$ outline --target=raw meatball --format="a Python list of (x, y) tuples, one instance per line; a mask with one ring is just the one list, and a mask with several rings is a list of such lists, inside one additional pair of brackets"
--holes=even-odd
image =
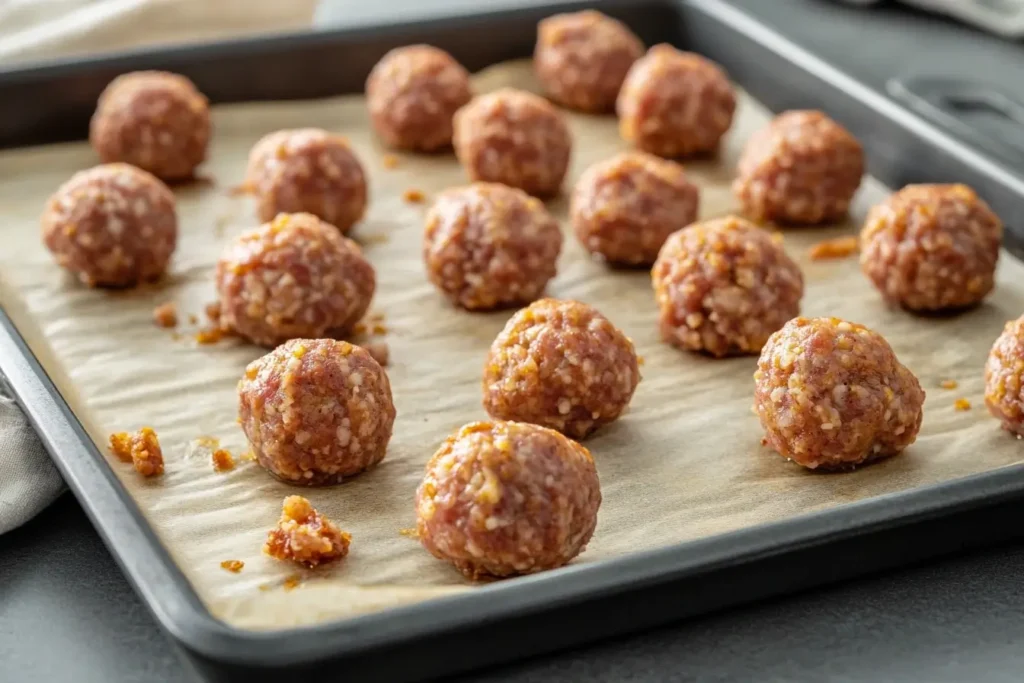
[(572, 143), (570, 133), (561, 113), (545, 99), (527, 92), (505, 88), (475, 98), (456, 113), (454, 120), (454, 145), (456, 154), (471, 180), (502, 183), (541, 197), (558, 194), (569, 164)]
[(1002, 222), (971, 189), (963, 185), (909, 185), (871, 209), (861, 234), (861, 264), (863, 270), (887, 300), (912, 310), (933, 311), (963, 308), (980, 302), (993, 288), (1003, 229)]
[(210, 112), (207, 100), (185, 76), (159, 71), (140, 71), (119, 76), (107, 86), (101, 95), (90, 125), (90, 142), (103, 162), (124, 162), (148, 171), (165, 180), (180, 180), (192, 177), (195, 168), (205, 160), (211, 129)]
[(839, 220), (846, 215), (852, 198), (860, 184), (864, 169), (863, 151), (858, 141), (843, 127), (819, 111), (790, 111), (779, 115), (765, 128), (754, 134), (747, 143), (738, 163), (738, 175), (733, 184), (733, 190), (747, 216), (755, 220), (797, 224), (813, 224)]
[(50, 198), (41, 220), (43, 241), (59, 264), (90, 286), (128, 287), (159, 278), (165, 271), (177, 243), (177, 222), (174, 196), (167, 186), (151, 174), (126, 164), (115, 163), (102, 165), (77, 173)]
[(998, 419), (1004, 428), (1020, 437), (1024, 436), (1024, 316), (1015, 320), (1007, 322), (1002, 333), (994, 343), (985, 366), (985, 400), (990, 413)]
[(286, 483), (306, 485), (336, 484), (377, 464), (384, 458), (396, 413), (387, 375), (366, 350), (346, 342), (327, 339), (293, 339), (249, 364), (238, 386), (239, 402), (239, 421), (259, 464)]
[(468, 72), (446, 51), (427, 45), (412, 45), (391, 50), (374, 67), (366, 83), (366, 91), (371, 119), (376, 132), (387, 145), (396, 148), (430, 152), (450, 146), (452, 139), (452, 119), (456, 111), (472, 98)]
[(257, 196), (259, 220), (270, 221), (279, 213), (310, 213), (333, 225), (344, 234), (365, 214), (368, 198), (367, 182), (362, 166), (344, 138), (320, 129), (307, 128), (279, 131), (266, 135), (251, 149), (246, 179), (246, 188)]
[(644, 46), (640, 39), (622, 23), (597, 11), (587, 10), (579, 12), (560, 14), (542, 20), (538, 25), (538, 35), (534, 53), (534, 68), (540, 82), (551, 99), (565, 106), (586, 112), (601, 113), (613, 110), (618, 93), (629, 69), (644, 53)]
[(633, 152), (618, 155), (589, 167), (581, 176), (575, 187), (571, 200), (570, 217), (575, 232), (583, 247), (613, 264), (650, 266), (654, 262), (662, 245), (670, 234), (697, 219), (699, 191), (687, 178), (681, 165), (641, 152)]
[(760, 357), (754, 378), (756, 383), (754, 408), (766, 433), (765, 443), (787, 458), (807, 468), (834, 469), (847, 468), (898, 453), (914, 442), (921, 424), (925, 394), (913, 373), (901, 364), (884, 338), (868, 328), (834, 318), (796, 318), (770, 337)]
[(659, 320), (663, 340), (688, 350), (705, 352), (717, 357), (759, 353), (770, 335), (798, 314), (803, 290), (803, 278), (799, 268), (770, 233), (742, 219), (730, 216), (692, 225), (669, 236), (651, 273), (660, 315)]
[(644, 151), (664, 157), (677, 157), (716, 151), (721, 138), (730, 127), (737, 102), (727, 76), (716, 64), (694, 53), (683, 52), (663, 43), (653, 47), (631, 67), (618, 96), (617, 108), (621, 136)]
[(492, 417), (538, 424), (555, 429), (575, 439), (585, 438), (601, 426), (616, 420), (627, 407), (640, 380), (637, 356), (632, 342), (607, 319), (591, 306), (580, 302), (542, 299), (515, 314), (491, 345), (483, 380), (483, 406)]
[(547, 283), (556, 274), (556, 264), (563, 238), (559, 226), (540, 201), (519, 190), (498, 184), (476, 183), (466, 187), (451, 189), (441, 194), (427, 215), (423, 251), (428, 277), (454, 303), (470, 310), (484, 310), (531, 302), (542, 294)]
[(450, 562), (468, 578), (501, 577), (537, 572), (562, 566), (582, 552), (594, 532), (601, 499), (599, 480), (593, 459), (587, 449), (552, 430), (529, 424), (499, 421), (470, 423), (445, 442), (429, 461), (424, 478), (416, 493), (417, 530), (420, 541), (432, 555)]
[(258, 344), (272, 346), (296, 337), (321, 337), (330, 333), (341, 334), (351, 329), (363, 316), (369, 307), (375, 288), (375, 271), (354, 242), (341, 236), (333, 227), (308, 214), (281, 214), (274, 221), (242, 235), (228, 246), (217, 265), (216, 280), (220, 304), (220, 325)]

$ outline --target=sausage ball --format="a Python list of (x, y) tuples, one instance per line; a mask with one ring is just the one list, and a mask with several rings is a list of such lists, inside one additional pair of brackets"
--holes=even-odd
[(451, 563), (469, 578), (502, 577), (532, 573), (563, 566), (583, 551), (594, 531), (601, 499), (599, 480), (593, 459), (586, 448), (554, 431), (531, 424), (498, 421), (470, 423), (448, 439), (428, 462), (425, 476), (416, 493), (417, 531), (422, 545), (435, 556)]
[(631, 67), (619, 93), (616, 105), (621, 136), (642, 150), (663, 157), (679, 157), (716, 151), (723, 136), (731, 125), (736, 105), (736, 99), (727, 76), (718, 65), (694, 53), (682, 52), (666, 44), (653, 47)]
[(645, 153), (633, 152), (621, 154), (595, 164), (586, 169), (576, 184), (570, 203), (570, 219), (576, 235), (585, 249), (613, 264), (633, 266), (653, 264), (660, 249), (670, 234), (696, 220), (699, 201), (699, 189), (687, 179), (682, 166)]
[(541, 296), (549, 280), (554, 276), (563, 238), (557, 222), (547, 211), (541, 202), (520, 190), (493, 183), (476, 183), (469, 186), (451, 189), (441, 193), (427, 215), (423, 252), (428, 277), (437, 288), (455, 304), (470, 310), (486, 310), (530, 302)]
[(239, 404), (239, 421), (259, 464), (286, 484), (321, 485), (336, 484), (377, 464), (384, 458), (396, 414), (387, 374), (364, 349), (345, 342), (328, 339), (293, 339), (249, 364), (238, 386)]
[(96, 110), (91, 120), (89, 136), (91, 144), (103, 162), (123, 162), (141, 168), (167, 181), (187, 179), (193, 176), (195, 168), (205, 160), (211, 129), (209, 102), (185, 76), (157, 71), (140, 71), (119, 76), (109, 84), (100, 96)]
[(759, 353), (770, 335), (798, 314), (803, 290), (803, 278), (799, 268), (770, 233), (740, 218), (730, 216), (694, 224), (671, 235), (663, 246), (652, 271), (652, 279), (659, 310), (660, 329), (664, 341), (684, 349), (705, 352), (717, 357)]
[(754, 378), (756, 383), (754, 407), (766, 434), (764, 442), (783, 456), (807, 468), (824, 470), (847, 468), (899, 453), (915, 441), (921, 424), (925, 394), (913, 373), (901, 364), (884, 338), (866, 327), (834, 318), (795, 318), (770, 337), (762, 352)]
[(558, 194), (569, 164), (572, 143), (569, 129), (561, 113), (545, 99), (530, 93), (509, 88), (504, 88), (489, 94), (478, 96), (456, 113), (454, 120), (454, 144), (456, 155), (471, 180), (500, 183), (521, 189), (532, 195), (542, 197)]
[(644, 46), (640, 39), (622, 23), (597, 11), (587, 10), (579, 12), (559, 14), (543, 20), (538, 24), (538, 35), (534, 53), (534, 68), (539, 81), (550, 98), (564, 106), (586, 112), (601, 113), (612, 111), (621, 86), (631, 65), (644, 54)]
[(958, 309), (979, 303), (993, 288), (1003, 229), (1002, 222), (971, 189), (963, 185), (909, 185), (870, 210), (861, 235), (861, 265), (864, 272), (888, 301), (916, 311), (936, 311)]
[(733, 184), (733, 191), (740, 203), (744, 214), (755, 220), (795, 224), (814, 224), (839, 220), (846, 215), (852, 198), (859, 186), (865, 169), (862, 146), (847, 130), (820, 111), (788, 111), (774, 118), (770, 124), (753, 135), (746, 145), (738, 163), (738, 175)]
[(1024, 316), (1015, 320), (1007, 322), (1003, 331), (994, 343), (987, 360), (985, 368), (985, 400), (990, 413), (1000, 421), (1003, 428), (1020, 437), (1024, 436)]
[(165, 184), (149, 173), (127, 164), (113, 163), (98, 166), (75, 174), (50, 198), (41, 220), (43, 241), (58, 263), (84, 283), (91, 286), (126, 287), (157, 279), (165, 272), (177, 241), (177, 222), (174, 196)]
[(347, 332), (361, 319), (369, 307), (375, 288), (375, 271), (354, 242), (341, 236), (334, 228), (309, 214), (281, 214), (274, 221), (242, 235), (227, 247), (216, 267), (216, 283), (219, 296), (221, 326), (257, 344), (271, 346), (299, 337), (319, 337)]
[(491, 417), (537, 424), (557, 430), (574, 439), (583, 439), (600, 427), (617, 419), (626, 409), (641, 378), (636, 353), (632, 341), (593, 307), (580, 302), (543, 299), (516, 313), (490, 347), (483, 378), (483, 406)]
[(443, 50), (427, 45), (412, 45), (391, 50), (373, 67), (366, 84), (366, 92), (371, 119), (376, 132), (385, 144), (394, 148), (431, 152), (450, 146), (452, 139), (452, 119), (456, 111), (472, 98), (468, 72), (453, 57)]
[(361, 164), (344, 137), (315, 128), (276, 131), (267, 135), (257, 142), (250, 152), (245, 187), (256, 196), (258, 204), (257, 213), (261, 221), (270, 221), (280, 213), (310, 213), (332, 225), (345, 234), (364, 216), (368, 200), (367, 180)]

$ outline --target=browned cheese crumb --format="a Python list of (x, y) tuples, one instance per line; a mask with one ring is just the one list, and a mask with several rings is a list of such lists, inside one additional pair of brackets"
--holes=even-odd
[(205, 345), (214, 344), (220, 341), (227, 335), (224, 329), (217, 327), (210, 327), (208, 328), (200, 329), (194, 336), (195, 341), (201, 345)]
[(413, 527), (414, 528), (404, 528), (399, 530), (399, 535), (407, 538), (414, 539), (419, 539), (419, 533), (417, 528)]
[(222, 472), (232, 470), (235, 466), (235, 462), (230, 452), (224, 449), (215, 449), (211, 455), (212, 463), (215, 471)]
[(400, 164), (400, 159), (395, 155), (391, 154), (387, 154), (382, 157), (382, 163), (384, 167), (388, 169), (392, 169), (397, 168)]
[(958, 388), (958, 381), (951, 379), (947, 379), (940, 382), (940, 387), (944, 389), (950, 390)]
[(220, 563), (221, 567), (226, 570), (233, 573), (238, 573), (242, 570), (244, 566), (244, 562), (239, 560), (225, 560)]
[(215, 301), (206, 305), (204, 311), (207, 317), (210, 321), (215, 323), (219, 321), (221, 313), (221, 305), (219, 301)]
[(958, 398), (954, 403), (954, 408), (958, 411), (967, 411), (971, 409), (971, 404), (968, 399), (964, 398)]
[(283, 583), (283, 587), (285, 591), (290, 591), (300, 585), (302, 579), (301, 575), (297, 574), (294, 574), (287, 576)]
[(425, 201), (426, 197), (423, 191), (413, 188), (409, 188), (403, 194), (403, 199), (408, 203), (421, 203)]
[(133, 435), (126, 432), (111, 434), (109, 438), (110, 449), (113, 454), (123, 461), (132, 463), (137, 472), (146, 477), (163, 474), (164, 468), (162, 451), (155, 431), (149, 427), (144, 427)]
[(854, 236), (846, 236), (820, 242), (812, 246), (809, 253), (811, 260), (820, 260), (845, 258), (857, 253), (858, 249), (858, 238)]
[(312, 568), (320, 564), (343, 558), (348, 554), (351, 536), (337, 527), (328, 519), (315, 510), (309, 501), (303, 497), (294, 495), (284, 499), (281, 517), (276, 528), (269, 531), (263, 551), (276, 559), (287, 560)]
[(177, 311), (176, 304), (172, 302), (167, 302), (156, 307), (153, 311), (153, 318), (154, 322), (158, 327), (165, 328), (170, 328), (175, 327), (178, 323)]

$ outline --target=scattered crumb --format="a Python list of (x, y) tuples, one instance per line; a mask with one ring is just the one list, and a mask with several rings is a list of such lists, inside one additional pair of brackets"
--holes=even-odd
[(217, 449), (212, 452), (211, 457), (212, 463), (215, 471), (222, 472), (229, 471), (235, 467), (235, 462), (230, 452), (224, 449)]
[(855, 254), (858, 250), (858, 240), (856, 236), (846, 236), (820, 242), (814, 245), (809, 252), (810, 258), (814, 260), (820, 260), (840, 258), (845, 258)]
[(229, 187), (227, 190), (227, 193), (232, 196), (236, 196), (249, 194), (252, 192), (252, 188), (246, 183), (241, 183), (241, 184)]
[(221, 312), (221, 306), (219, 302), (211, 302), (205, 306), (204, 312), (207, 318), (212, 322), (217, 322), (220, 320)]
[(174, 327), (178, 324), (178, 320), (176, 304), (172, 302), (167, 302), (156, 307), (153, 311), (153, 318), (154, 322), (158, 327), (165, 328), (170, 328)]
[(382, 367), (388, 367), (390, 354), (388, 345), (382, 341), (372, 341), (363, 346), (373, 359)]
[(311, 568), (323, 563), (343, 558), (348, 554), (351, 538), (350, 534), (342, 531), (329, 520), (317, 511), (306, 498), (295, 495), (284, 498), (282, 512), (277, 527), (269, 531), (263, 551), (276, 559), (289, 560)]
[(259, 588), (260, 591), (270, 591), (273, 586), (270, 584), (266, 583), (264, 584), (260, 584), (258, 588)]
[(390, 169), (394, 169), (400, 165), (400, 160), (396, 155), (392, 154), (385, 154), (382, 158), (382, 163), (385, 168)]
[(966, 411), (971, 409), (971, 403), (965, 398), (958, 398), (954, 403), (954, 408), (958, 411)]
[(194, 441), (197, 446), (213, 449), (217, 449), (221, 443), (218, 438), (210, 436), (199, 436)]
[(372, 333), (376, 335), (382, 335), (387, 334), (388, 328), (384, 324), (380, 323), (374, 323), (372, 327)]
[(221, 567), (226, 570), (233, 573), (238, 573), (242, 570), (244, 566), (244, 562), (239, 560), (225, 560), (220, 563)]
[(222, 340), (226, 335), (225, 331), (219, 327), (212, 327), (208, 328), (200, 329), (194, 336), (195, 341), (202, 345), (214, 344)]
[(940, 382), (940, 387), (944, 389), (950, 390), (958, 388), (958, 381), (951, 379), (947, 379)]
[(302, 577), (298, 574), (294, 574), (287, 576), (283, 583), (283, 587), (285, 591), (290, 591), (297, 587), (301, 582)]
[(189, 314), (188, 319), (189, 323), (193, 325), (199, 324), (198, 323), (198, 317), (194, 314)]
[(419, 534), (417, 528), (404, 528), (399, 530), (399, 535), (409, 538), (415, 539), (419, 539)]
[(403, 199), (409, 203), (421, 203), (425, 201), (426, 197), (424, 193), (421, 190), (410, 188), (403, 193)]
[(643, 356), (638, 354), (637, 359), (638, 366), (643, 366), (645, 362), (645, 360)]
[(365, 334), (367, 331), (367, 324), (363, 322), (357, 322), (353, 328), (354, 334)]
[(384, 321), (385, 317), (384, 313), (380, 312), (371, 312), (368, 317), (371, 322), (379, 322)]
[(376, 233), (359, 237), (359, 242), (364, 245), (382, 244), (389, 241), (389, 235), (382, 233)]
[(109, 435), (110, 451), (124, 462), (132, 462), (135, 469), (144, 477), (148, 477), (162, 474), (164, 470), (162, 451), (155, 431), (149, 427), (144, 427), (133, 435), (123, 432)]
[(768, 441), (767, 437), (762, 437), (760, 440), (760, 445), (763, 446), (767, 446), (769, 442)]

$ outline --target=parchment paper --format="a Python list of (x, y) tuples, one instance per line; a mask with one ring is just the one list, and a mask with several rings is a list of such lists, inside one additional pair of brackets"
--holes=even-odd
[[(412, 497), (426, 461), (440, 442), (463, 423), (482, 418), (480, 378), (487, 347), (511, 312), (480, 315), (455, 310), (428, 285), (420, 261), (423, 205), (407, 204), (400, 195), (411, 187), (432, 195), (465, 179), (453, 156), (402, 156), (398, 168), (385, 169), (360, 96), (313, 102), (218, 106), (210, 160), (203, 170), (217, 184), (177, 188), (182, 238), (166, 283), (130, 292), (88, 291), (63, 274), (40, 244), (38, 219), (48, 195), (74, 172), (97, 161), (84, 142), (0, 154), (0, 232), (5, 305), (92, 435), (101, 446), (111, 431), (154, 425), (165, 448), (166, 475), (142, 481), (129, 466), (110, 458), (110, 463), (213, 614), (241, 628), (269, 629), (344, 617), (472, 588), (459, 574), (398, 531), (414, 525)], [(983, 306), (955, 318), (922, 318), (886, 308), (858, 269), (856, 259), (809, 262), (806, 250), (816, 241), (854, 231), (867, 206), (882, 199), (886, 189), (866, 180), (848, 226), (787, 231), (784, 244), (804, 269), (807, 283), (803, 314), (840, 316), (873, 327), (889, 339), (902, 361), (917, 373), (928, 394), (921, 437), (904, 455), (852, 473), (829, 475), (809, 473), (759, 446), (761, 430), (751, 410), (754, 357), (714, 360), (670, 348), (657, 339), (655, 306), (647, 272), (609, 270), (587, 258), (570, 233), (549, 295), (593, 303), (634, 339), (646, 363), (629, 414), (587, 442), (598, 464), (604, 496), (596, 535), (579, 562), (592, 562), (1000, 467), (1021, 460), (1022, 445), (999, 429), (982, 405), (982, 364), (1004, 321), (1024, 311), (1024, 266), (1005, 253), (1000, 262), (997, 290)], [(277, 482), (250, 461), (227, 473), (215, 473), (206, 457), (186, 457), (189, 442), (202, 435), (218, 436), (236, 455), (246, 448), (237, 424), (235, 387), (244, 365), (265, 351), (233, 341), (200, 347), (187, 334), (177, 340), (150, 320), (154, 306), (173, 299), (183, 313), (197, 313), (213, 298), (212, 267), (225, 242), (255, 224), (251, 200), (227, 192), (242, 179), (247, 151), (260, 136), (277, 128), (319, 126), (348, 135), (372, 178), (370, 214), (355, 232), (378, 271), (378, 290), (373, 310), (384, 314), (398, 420), (387, 457), (378, 468), (335, 488), (298, 490)], [(300, 492), (354, 536), (351, 555), (339, 565), (308, 573), (292, 591), (283, 584), (297, 569), (261, 555), (265, 531), (275, 524), (284, 495)], [(688, 172), (702, 188), (702, 217), (719, 216), (735, 209), (729, 185), (739, 148), (770, 115), (745, 94), (719, 160), (689, 163)], [(571, 116), (575, 153), (567, 189), (586, 166), (623, 148), (612, 117)], [(534, 89), (528, 64), (495, 67), (475, 77), (478, 92), (509, 84)], [(243, 572), (233, 575), (218, 566), (226, 558), (245, 561)], [(975, 405), (969, 412), (955, 412), (952, 403), (963, 395)], [(565, 224), (565, 196), (549, 204)], [(938, 387), (945, 378), (961, 383), (953, 392)]]

